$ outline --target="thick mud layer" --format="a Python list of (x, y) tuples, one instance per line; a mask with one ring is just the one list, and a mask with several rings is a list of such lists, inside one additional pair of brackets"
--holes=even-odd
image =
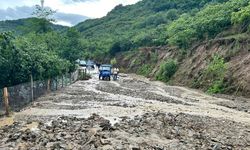
[(223, 104), (230, 104), (233, 100), (212, 97), (198, 91), (187, 89), (182, 87), (168, 86), (160, 82), (152, 82), (145, 78), (134, 75), (121, 75), (118, 81), (99, 81), (96, 74), (93, 74), (93, 79), (86, 81), (79, 81), (68, 87), (59, 91), (40, 98), (30, 106), (18, 113), (17, 112), (11, 120), (16, 121), (11, 125), (0, 127), (0, 149), (87, 149), (178, 149), (209, 149), (213, 150), (222, 149), (250, 149), (250, 120), (249, 107), (244, 107), (244, 111), (229, 107)]
[(170, 114), (160, 113), (148, 113), (141, 116), (137, 116), (132, 119), (125, 117), (118, 123), (111, 125), (110, 121), (103, 118), (97, 115), (93, 115), (87, 119), (84, 119), (72, 117), (61, 117), (48, 123), (38, 122), (30, 122), (25, 124), (15, 123), (13, 125), (4, 127), (0, 131), (1, 139), (0, 144), (2, 148), (17, 149), (77, 149), (96, 150), (101, 149), (118, 150), (133, 149), (131, 150), (148, 149), (162, 150), (167, 149), (226, 149), (245, 149), (250, 148), (250, 132), (245, 125), (226, 120), (219, 120), (208, 117), (195, 116), (183, 114)]

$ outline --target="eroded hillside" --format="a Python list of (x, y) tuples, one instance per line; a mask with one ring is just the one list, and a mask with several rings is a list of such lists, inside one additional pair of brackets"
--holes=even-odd
[(208, 91), (208, 86), (212, 86), (213, 76), (206, 76), (205, 72), (213, 60), (213, 56), (218, 56), (222, 58), (224, 63), (225, 69), (225, 74), (223, 74), (223, 89), (222, 93), (224, 93), (236, 95), (240, 95), (248, 97), (250, 96), (250, 64), (249, 41), (246, 35), (239, 35), (225, 38), (220, 38), (199, 44), (195, 46), (189, 50), (190, 53), (184, 56), (177, 52), (179, 48), (161, 47), (152, 47), (140, 48), (140, 51), (129, 52), (118, 55), (119, 65), (123, 67), (124, 70), (144, 75), (155, 79), (163, 63), (170, 59), (178, 61), (178, 69), (168, 82), (171, 84), (188, 86), (194, 88), (199, 88)]

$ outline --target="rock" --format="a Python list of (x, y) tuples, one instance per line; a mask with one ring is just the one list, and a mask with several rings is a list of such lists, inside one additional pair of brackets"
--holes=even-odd
[(217, 144), (213, 146), (212, 150), (220, 150), (221, 146), (220, 144)]
[(107, 139), (103, 139), (101, 138), (100, 140), (102, 145), (110, 145), (111, 143), (111, 141)]
[(114, 147), (113, 147), (110, 145), (106, 145), (102, 147), (101, 146), (100, 150), (115, 150)]
[(73, 137), (69, 134), (66, 134), (64, 138), (67, 139), (69, 139)]
[(109, 120), (104, 120), (98, 125), (102, 128), (104, 128), (101, 130), (110, 130), (111, 129), (111, 125)]
[(55, 137), (57, 141), (62, 141), (63, 139), (64, 138), (60, 135), (56, 135), (56, 137)]
[(67, 144), (60, 144), (60, 148), (64, 149), (68, 149), (69, 147), (68, 148)]
[(19, 143), (16, 147), (19, 149), (17, 150), (27, 150), (28, 149), (27, 144), (23, 143)]
[(61, 147), (59, 142), (50, 142), (52, 143), (48, 143), (46, 146), (46, 148), (55, 149), (60, 149)]
[(12, 135), (9, 135), (8, 140), (9, 141), (14, 141), (18, 139), (18, 137), (19, 139), (22, 134), (21, 132), (18, 132)]

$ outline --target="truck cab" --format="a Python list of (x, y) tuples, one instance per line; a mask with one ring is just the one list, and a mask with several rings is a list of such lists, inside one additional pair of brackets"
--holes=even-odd
[(100, 79), (105, 80), (109, 80), (110, 81), (111, 80), (112, 70), (112, 65), (106, 64), (105, 65), (101, 65), (99, 69), (99, 80), (102, 80)]

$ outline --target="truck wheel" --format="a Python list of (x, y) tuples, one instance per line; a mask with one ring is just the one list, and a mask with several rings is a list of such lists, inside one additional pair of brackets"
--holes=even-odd
[(109, 76), (108, 78), (109, 82), (111, 79)]

